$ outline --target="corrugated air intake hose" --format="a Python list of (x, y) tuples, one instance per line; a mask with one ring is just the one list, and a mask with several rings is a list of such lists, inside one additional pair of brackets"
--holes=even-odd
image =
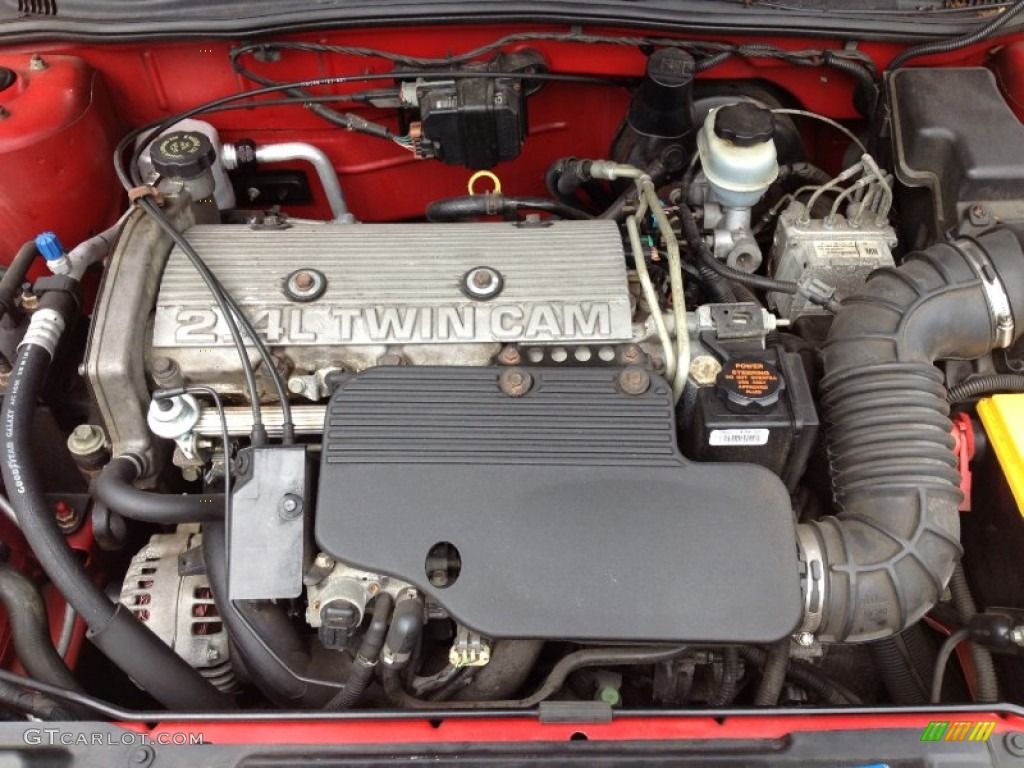
[(1000, 228), (975, 240), (964, 238), (909, 255), (900, 268), (875, 271), (860, 293), (843, 301), (824, 347), (823, 407), (828, 428), (828, 446), (834, 494), (839, 514), (797, 527), (805, 583), (805, 630), (826, 642), (860, 642), (888, 636), (916, 623), (940, 598), (961, 555), (958, 510), (962, 497), (942, 376), (934, 364), (939, 359), (975, 359), (1014, 342), (1024, 329), (1024, 253), (1017, 233)]

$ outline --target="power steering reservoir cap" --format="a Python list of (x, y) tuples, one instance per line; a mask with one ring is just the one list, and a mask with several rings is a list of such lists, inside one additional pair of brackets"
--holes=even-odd
[(774, 135), (774, 120), (770, 110), (749, 102), (742, 102), (722, 107), (717, 111), (714, 128), (716, 136), (740, 147), (750, 147), (770, 141)]
[(216, 157), (216, 152), (210, 140), (202, 133), (194, 131), (178, 131), (156, 138), (151, 149), (151, 158), (154, 169), (163, 176), (173, 179), (191, 179), (197, 177), (212, 166)]
[(737, 413), (751, 413), (762, 412), (772, 409), (779, 401), (780, 395), (785, 386), (783, 378), (775, 365), (765, 360), (754, 358), (736, 358), (726, 362), (717, 377), (716, 386), (718, 395), (725, 403), (728, 409)]

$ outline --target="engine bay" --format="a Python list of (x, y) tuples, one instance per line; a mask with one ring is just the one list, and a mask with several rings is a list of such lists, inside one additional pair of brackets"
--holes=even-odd
[(37, 685), (28, 714), (43, 718), (97, 710), (54, 693), (54, 685), (120, 705), (186, 711), (498, 710), (586, 702), (615, 710), (1024, 704), (1024, 601), (1018, 555), (1024, 534), (1024, 212), (1023, 43), (1012, 37), (930, 59), (894, 42), (692, 37), (610, 29), (473, 27), (345, 30), (206, 42), (62, 43), (0, 47), (0, 251), (8, 265), (0, 283), (5, 568), (29, 575), (68, 647), (36, 661), (9, 618), (16, 658)]

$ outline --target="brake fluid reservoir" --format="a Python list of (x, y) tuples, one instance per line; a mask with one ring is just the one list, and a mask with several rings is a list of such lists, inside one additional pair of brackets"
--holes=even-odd
[(0, 93), (0, 245), (0, 263), (7, 263), (23, 243), (45, 229), (55, 231), (65, 243), (78, 243), (108, 225), (116, 215), (122, 192), (116, 180), (111, 160), (118, 133), (114, 111), (98, 74), (83, 60), (73, 56), (9, 54), (0, 56)]
[(728, 208), (750, 208), (758, 202), (777, 177), (779, 172), (774, 136), (773, 116), (770, 110), (749, 102), (741, 102), (711, 110), (698, 136), (698, 148), (705, 176), (717, 200)]

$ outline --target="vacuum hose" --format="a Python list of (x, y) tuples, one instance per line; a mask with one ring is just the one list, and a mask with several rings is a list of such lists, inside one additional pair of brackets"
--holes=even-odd
[(889, 636), (917, 622), (939, 600), (960, 557), (958, 508), (962, 497), (943, 380), (934, 362), (939, 359), (975, 359), (1014, 342), (1024, 328), (1024, 251), (1017, 234), (1000, 228), (975, 240), (964, 238), (909, 255), (900, 268), (875, 271), (860, 293), (843, 301), (824, 346), (823, 408), (829, 427), (828, 447), (834, 495), (840, 514), (797, 527), (804, 580), (805, 616), (803, 631), (813, 632), (822, 642), (867, 641)]

